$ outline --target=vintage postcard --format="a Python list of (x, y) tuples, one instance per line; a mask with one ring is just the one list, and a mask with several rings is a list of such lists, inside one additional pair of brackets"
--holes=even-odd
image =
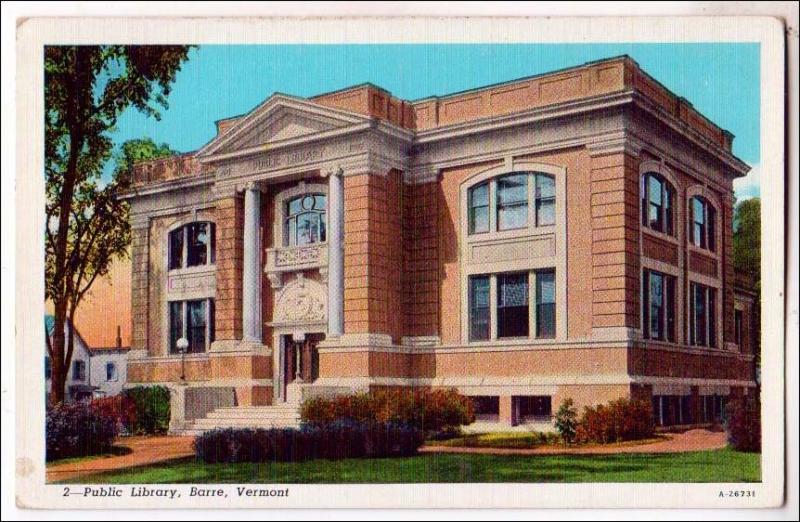
[(777, 18), (700, 18), (330, 19), (33, 18), (20, 21), (17, 31), (17, 495), (19, 506), (32, 508), (625, 507), (778, 507), (784, 499), (784, 27)]

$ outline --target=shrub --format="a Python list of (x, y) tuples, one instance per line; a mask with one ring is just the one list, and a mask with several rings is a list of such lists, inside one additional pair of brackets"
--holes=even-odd
[(110, 397), (102, 398), (93, 400), (90, 404), (91, 409), (104, 417), (112, 418), (115, 422), (119, 433), (132, 433), (137, 421), (136, 403), (130, 398), (124, 395), (118, 395)]
[(563, 441), (570, 444), (575, 438), (578, 420), (577, 416), (577, 412), (574, 406), (573, 400), (570, 398), (566, 398), (560, 405), (555, 418), (555, 425)]
[(396, 423), (410, 425), (426, 433), (431, 433), (456, 430), (460, 426), (474, 422), (475, 416), (472, 401), (453, 390), (383, 390), (329, 398), (314, 398), (306, 400), (301, 407), (301, 418), (304, 424), (318, 426), (341, 420), (366, 423)]
[(86, 456), (100, 454), (110, 450), (117, 433), (117, 421), (113, 415), (104, 415), (87, 403), (80, 402), (61, 404), (51, 408), (46, 414), (46, 459), (49, 461), (62, 458)]
[(760, 400), (757, 394), (749, 394), (739, 399), (729, 402), (726, 426), (728, 443), (738, 451), (761, 452), (761, 423)]
[(651, 404), (646, 401), (632, 401), (624, 397), (610, 402), (606, 405), (599, 405), (595, 407), (585, 407), (583, 415), (576, 429), (576, 439), (580, 442), (591, 442), (606, 443), (645, 439), (653, 436), (655, 429), (652, 413)]
[(333, 460), (349, 458), (372, 458), (410, 456), (415, 454), (424, 441), (421, 432), (410, 426), (393, 423), (365, 423), (349, 421), (337, 421), (329, 424), (302, 427), (298, 429), (287, 428), (263, 429), (219, 429), (206, 432), (194, 440), (194, 448), (197, 457), (207, 463), (268, 462), (294, 462), (321, 458)]
[(141, 434), (159, 434), (164, 433), (169, 429), (170, 411), (170, 392), (166, 386), (137, 386), (124, 390), (123, 395), (131, 399), (135, 405), (136, 415), (136, 420), (130, 432)]

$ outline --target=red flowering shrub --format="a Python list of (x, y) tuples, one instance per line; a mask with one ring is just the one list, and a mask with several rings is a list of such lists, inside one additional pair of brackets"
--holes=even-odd
[(71, 457), (77, 457), (100, 454), (110, 450), (117, 433), (117, 424), (113, 418), (102, 415), (88, 404), (81, 402), (74, 403), (63, 403), (49, 409), (47, 413), (45, 430), (46, 440), (46, 457), (47, 461)]
[(760, 401), (757, 395), (752, 393), (737, 400), (728, 402), (728, 416), (726, 427), (728, 443), (738, 451), (755, 452), (761, 452), (761, 426)]
[(301, 418), (306, 425), (321, 425), (340, 420), (359, 422), (400, 423), (410, 425), (427, 433), (449, 429), (474, 422), (475, 416), (472, 401), (454, 390), (381, 390), (331, 398), (314, 398), (306, 400), (301, 407)]
[(114, 420), (120, 433), (131, 433), (137, 421), (137, 414), (136, 403), (131, 399), (123, 394), (110, 397), (102, 398), (91, 401), (90, 406), (91, 410), (104, 418), (110, 418)]
[(653, 436), (655, 429), (651, 405), (646, 401), (632, 401), (625, 398), (621, 398), (610, 402), (606, 405), (598, 405), (594, 407), (585, 407), (583, 415), (578, 424), (576, 432), (576, 440), (580, 442), (591, 442), (608, 443), (624, 441), (645, 439)]

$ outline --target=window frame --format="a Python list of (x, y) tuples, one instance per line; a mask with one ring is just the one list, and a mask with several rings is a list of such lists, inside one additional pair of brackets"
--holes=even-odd
[(86, 371), (86, 361), (81, 359), (73, 360), (72, 377), (72, 381), (79, 381), (84, 382), (87, 380)]
[[(503, 272), (495, 275), (497, 283), (497, 297), (494, 304), (497, 310), (496, 314), (497, 318), (496, 337), (498, 340), (503, 339), (523, 339), (531, 337), (530, 324), (531, 305), (530, 286), (530, 278), (528, 272)], [(501, 302), (502, 295), (501, 288), (501, 283), (514, 278), (522, 278), (521, 285), (525, 294), (525, 304), (521, 305), (511, 306)], [(501, 325), (505, 326), (508, 321), (501, 319), (501, 309), (504, 314), (519, 314), (522, 310), (516, 310), (512, 311), (509, 309), (520, 309), (524, 308), (524, 323), (525, 335), (509, 335), (501, 333)]]
[[(467, 197), (467, 207), (468, 209), (467, 216), (468, 224), (467, 222), (468, 235), (472, 235), (485, 234), (491, 232), (491, 196), (490, 179), (469, 187)], [(486, 218), (485, 230), (477, 230), (475, 226), (475, 210), (481, 208), (485, 208), (486, 212), (485, 214)], [(486, 187), (486, 202), (482, 205), (476, 205), (473, 203), (475, 190)]]
[[(471, 237), (496, 234), (513, 234), (532, 229), (548, 229), (557, 225), (559, 219), (558, 214), (558, 183), (556, 174), (537, 170), (511, 170), (482, 179), (467, 187), (465, 204), (466, 224), (465, 231), (467, 236)], [(504, 179), (515, 176), (525, 176), (525, 197), (501, 204), (500, 199), (500, 185)], [(502, 228), (500, 224), (500, 214), (503, 209), (513, 208), (525, 206), (525, 223), (521, 226)], [(487, 208), (487, 219), (486, 230), (477, 229), (473, 226), (475, 211), (479, 208)], [(473, 205), (474, 191), (485, 186), (487, 190), (487, 205)], [(541, 196), (540, 187), (542, 178), (546, 178), (551, 182), (553, 191), (552, 196)], [(552, 205), (552, 222), (542, 223), (542, 212), (546, 205)]]
[[(651, 340), (672, 343), (676, 342), (677, 322), (677, 278), (673, 275), (649, 268), (643, 268), (641, 285), (642, 305), (642, 317), (641, 321), (642, 337)], [(652, 332), (652, 316), (653, 312), (652, 287), (653, 275), (661, 279), (662, 283), (661, 302), (658, 307), (660, 315), (658, 322), (658, 335), (654, 336)]]
[[(492, 317), (491, 280), (491, 276), (487, 275), (473, 275), (468, 277), (468, 338), (470, 342), (484, 342), (492, 339)], [(474, 314), (477, 309), (483, 310), (487, 317), (486, 326), (486, 337), (479, 337), (475, 335), (476, 330), (475, 325), (475, 318)], [(474, 283), (478, 280), (486, 280), (486, 306), (475, 306), (476, 299), (475, 298), (476, 289)]]
[[(113, 361), (107, 361), (105, 365), (106, 375), (106, 382), (115, 382), (119, 380), (117, 364)], [(109, 377), (109, 368), (113, 368), (112, 377)]]
[[(648, 171), (641, 175), (641, 196), (640, 201), (641, 225), (648, 230), (674, 238), (676, 234), (675, 218), (676, 214), (676, 190), (671, 181), (659, 172)], [(652, 181), (658, 182), (659, 188), (660, 203), (654, 203), (651, 191)], [(658, 227), (653, 226), (653, 222), (651, 218), (651, 211), (652, 207), (657, 207), (657, 219)]]
[[(168, 231), (167, 238), (167, 263), (168, 271), (207, 269), (213, 268), (216, 264), (216, 222), (209, 220), (194, 220), (196, 221), (186, 222)], [(190, 228), (202, 224), (206, 225), (210, 236), (206, 246), (206, 262), (202, 264), (197, 264), (189, 265), (190, 233)], [(180, 237), (180, 245), (181, 251), (179, 257), (180, 263), (176, 267), (174, 261), (176, 258), (174, 249), (175, 245), (172, 239), (177, 237)]]
[[(695, 194), (689, 197), (689, 243), (695, 247), (709, 252), (715, 254), (717, 253), (717, 219), (718, 209), (711, 203), (709, 199), (699, 194)], [(701, 220), (698, 219), (697, 210), (695, 206), (695, 202), (701, 207)], [(696, 237), (697, 227), (701, 227), (699, 237)]]
[[(495, 180), (495, 215), (496, 231), (501, 232), (524, 229), (530, 227), (530, 210), (531, 206), (530, 195), (530, 181), (531, 175), (527, 172), (512, 172), (497, 177)], [(524, 179), (524, 183), (523, 198), (501, 203), (501, 184), (511, 178), (519, 178)], [(505, 228), (501, 227), (501, 211), (508, 209), (517, 209), (524, 208), (525, 214), (525, 219), (522, 225)]]
[[(169, 301), (168, 306), (168, 347), (169, 355), (180, 355), (180, 351), (177, 348), (177, 340), (182, 337), (189, 340), (189, 308), (188, 303), (205, 303), (205, 312), (204, 341), (202, 350), (192, 350), (192, 346), (191, 341), (187, 349), (186, 354), (200, 354), (209, 352), (211, 345), (215, 340), (215, 300), (212, 296), (203, 298), (178, 300)], [(173, 329), (174, 324), (173, 317), (173, 312), (176, 304), (180, 308), (181, 332), (176, 338)]]
[[(283, 207), (282, 219), (283, 219), (283, 247), (305, 247), (314, 245), (327, 244), (328, 222), (328, 216), (329, 210), (327, 193), (315, 191), (308, 191), (287, 197), (282, 203)], [(298, 231), (297, 224), (299, 217), (308, 214), (316, 215), (319, 226), (318, 234), (319, 240), (301, 244), (297, 244), (297, 237)], [(290, 210), (290, 206), (293, 202), (300, 200), (300, 210), (292, 215)], [(307, 197), (312, 197), (314, 201), (312, 208), (308, 209), (304, 208), (303, 202)], [(318, 197), (324, 198), (324, 210), (319, 211), (316, 207)], [(293, 239), (290, 233), (290, 224), (291, 220), (295, 222), (294, 237)]]
[[(693, 281), (690, 281), (689, 288), (689, 344), (692, 346), (714, 349), (719, 348), (720, 341), (718, 329), (718, 304), (717, 288)], [(701, 294), (702, 308), (704, 314), (703, 321), (702, 343), (700, 342), (698, 328), (697, 297)]]
[[(553, 267), (525, 270), (513, 270), (500, 272), (469, 274), (467, 278), (467, 290), (466, 339), (468, 343), (484, 343), (526, 341), (552, 341), (558, 338), (558, 284), (557, 269)], [(526, 287), (527, 299), (527, 336), (501, 336), (500, 327), (500, 277), (524, 275), (527, 279)], [(489, 295), (488, 305), (489, 319), (488, 338), (476, 338), (473, 327), (474, 317), (474, 289), (473, 282), (477, 279), (483, 279), (488, 281)], [(539, 294), (540, 278), (543, 273), (552, 276), (553, 292), (553, 303), (539, 303)], [(540, 309), (544, 304), (552, 309), (552, 335), (541, 335), (538, 320)]]
[(736, 344), (741, 348), (743, 343), (744, 337), (744, 310), (734, 308), (734, 333)]

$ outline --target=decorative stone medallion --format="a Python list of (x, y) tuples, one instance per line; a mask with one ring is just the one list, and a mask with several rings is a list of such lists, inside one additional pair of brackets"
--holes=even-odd
[(318, 282), (304, 277), (302, 273), (298, 273), (296, 279), (286, 284), (277, 297), (274, 318), (274, 323), (291, 324), (319, 323), (327, 321), (327, 290), (326, 286)]

